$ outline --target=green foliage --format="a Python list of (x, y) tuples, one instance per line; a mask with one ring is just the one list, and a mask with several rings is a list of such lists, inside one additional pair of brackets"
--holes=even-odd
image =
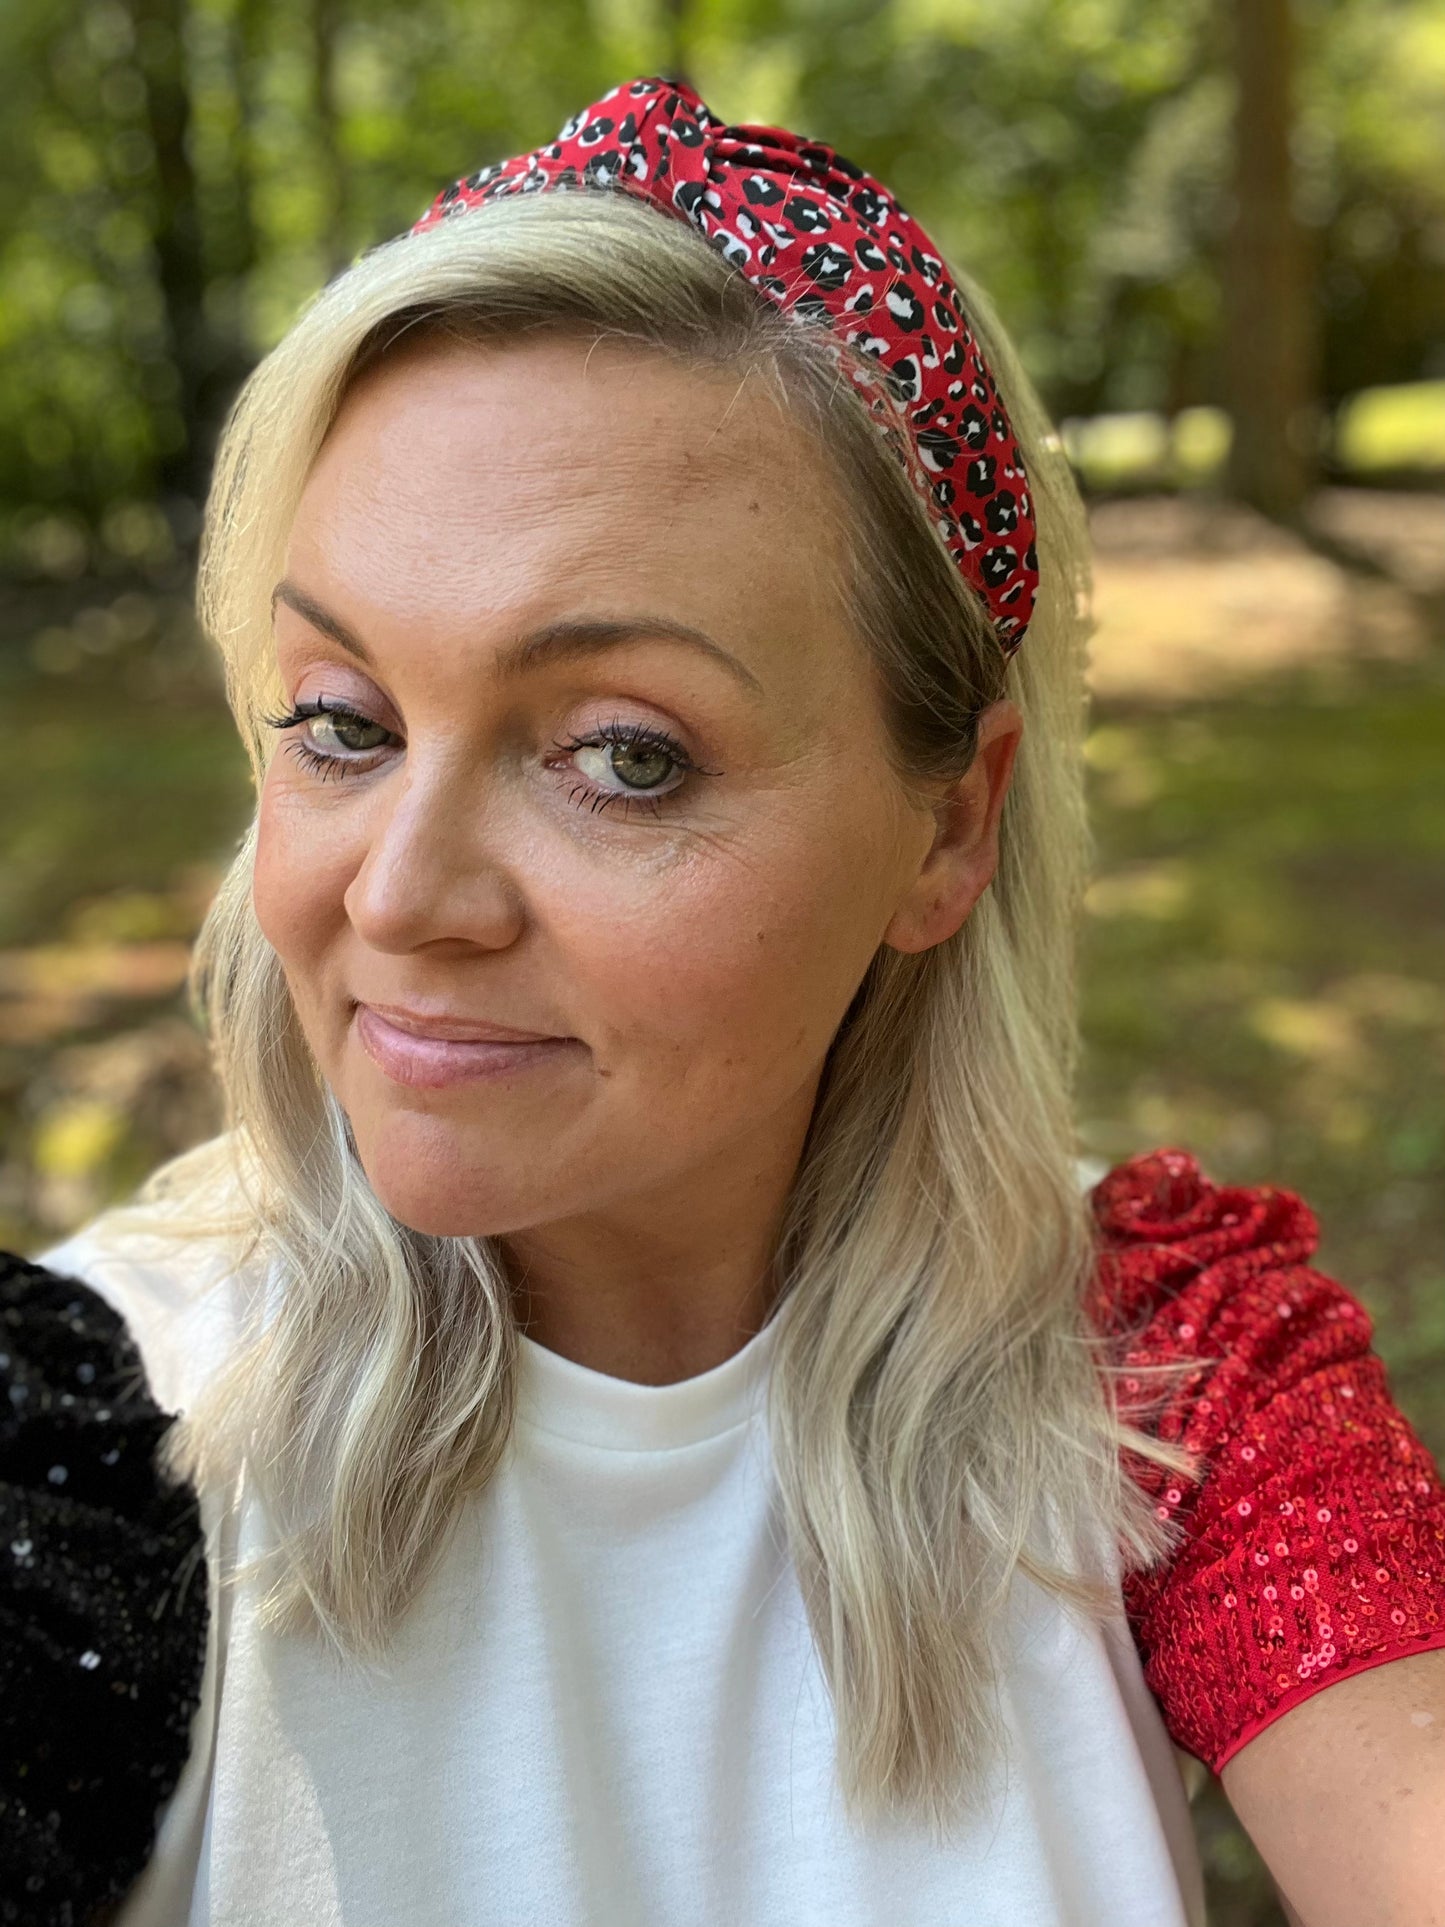
[[(0, 14), (0, 467), (0, 521), (13, 559), (36, 561), (58, 525), (100, 540), (107, 509), (162, 498), (174, 536), (191, 535), (216, 427), (239, 381), (317, 287), (361, 249), (406, 227), (448, 178), (547, 137), (575, 107), (631, 73), (684, 70), (725, 116), (789, 122), (825, 136), (882, 174), (995, 295), (1057, 415), (1218, 403), (1219, 245), (1229, 214), (1227, 171), (1232, 93), (1220, 0), (881, 0), (554, 0), (543, 10), (516, 0), (357, 0), (325, 0), (14, 0)], [(1439, 378), (1445, 279), (1445, 27), (1429, 0), (1298, 0), (1302, 47), (1297, 138), (1300, 210), (1316, 231), (1327, 399), (1385, 382)]]

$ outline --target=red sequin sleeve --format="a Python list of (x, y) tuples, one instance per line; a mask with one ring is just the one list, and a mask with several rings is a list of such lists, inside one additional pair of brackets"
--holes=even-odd
[[(1324, 1687), (1391, 1659), (1445, 1646), (1445, 1487), (1436, 1463), (1391, 1397), (1367, 1311), (1347, 1290), (1306, 1262), (1318, 1246), (1318, 1220), (1297, 1194), (1271, 1186), (1216, 1186), (1187, 1151), (1165, 1149), (1137, 1156), (1112, 1169), (1090, 1193), (1102, 1241), (1091, 1311), (1101, 1328), (1132, 1334), (1125, 1364), (1200, 1355), (1202, 1362), (1139, 1426), (1202, 1455), (1204, 1474), (1192, 1485), (1130, 1454), (1130, 1472), (1164, 1515), (1181, 1519), (1188, 1537), (1165, 1567), (1124, 1579), (1124, 1602), (1147, 1680), (1172, 1739), (1217, 1773), (1238, 1750), (1275, 1719)], [(1157, 1388), (1125, 1378), (1121, 1394), (1144, 1398)]]

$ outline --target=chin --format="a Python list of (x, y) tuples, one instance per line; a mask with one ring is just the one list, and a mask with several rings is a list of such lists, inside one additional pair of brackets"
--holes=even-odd
[(369, 1129), (352, 1124), (358, 1159), (374, 1194), (393, 1218), (416, 1233), (437, 1237), (493, 1237), (526, 1227), (539, 1212), (529, 1212), (521, 1193), (532, 1190), (532, 1185), (515, 1185), (508, 1180), (517, 1164), (517, 1146), (511, 1146), (502, 1159), (488, 1155), (481, 1146), (468, 1147), (463, 1136), (433, 1120), (413, 1116), (409, 1121), (390, 1119)]

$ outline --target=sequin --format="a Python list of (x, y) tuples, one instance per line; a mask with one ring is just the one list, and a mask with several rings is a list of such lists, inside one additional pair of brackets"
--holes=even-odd
[(1343, 1287), (1307, 1262), (1318, 1246), (1318, 1220), (1300, 1197), (1279, 1187), (1215, 1185), (1189, 1152), (1171, 1148), (1139, 1155), (1110, 1170), (1090, 1193), (1102, 1248), (1090, 1306), (1099, 1327), (1130, 1335), (1126, 1366), (1198, 1356), (1221, 1360), (1163, 1403), (1149, 1420), (1160, 1437), (1183, 1444), (1206, 1460), (1204, 1477), (1176, 1504), (1177, 1475), (1132, 1460), (1131, 1473), (1152, 1498), (1169, 1482), (1170, 1513), (1189, 1535), (1165, 1567), (1124, 1577), (1125, 1604), (1144, 1673), (1172, 1738), (1216, 1772), (1266, 1725), (1318, 1690), (1389, 1659), (1445, 1646), (1445, 1479), (1392, 1397), (1366, 1308)]
[(149, 1859), (160, 1814), (185, 1763), (204, 1665), (208, 1604), (199, 1509), (190, 1489), (163, 1484), (153, 1454), (172, 1419), (148, 1397), (139, 1353), (120, 1316), (87, 1286), (0, 1250), (0, 1317), (8, 1398), (0, 1403), (0, 1543), (10, 1554), (0, 1569), (0, 1922), (61, 1927), (109, 1917)]
[[(1125, 1575), (1124, 1602), (1147, 1682), (1173, 1740), (1217, 1771), (1262, 1727), (1314, 1692), (1387, 1659), (1445, 1645), (1445, 1480), (1390, 1394), (1364, 1306), (1306, 1262), (1319, 1243), (1314, 1214), (1288, 1190), (1213, 1185), (1190, 1154), (1169, 1148), (1116, 1165), (1091, 1192), (1101, 1247), (1090, 1307), (1098, 1326), (1131, 1334), (1125, 1363), (1212, 1357), (1148, 1421), (1206, 1461), (1198, 1485), (1134, 1461), (1133, 1477), (1187, 1533), (1174, 1557), (1154, 1573)], [(0, 1731), (0, 1922), (80, 1922), (122, 1899), (149, 1856), (159, 1816), (180, 1776), (202, 1679), (207, 1613), (203, 1544), (194, 1494), (161, 1485), (153, 1454), (171, 1419), (147, 1397), (136, 1347), (118, 1316), (89, 1288), (0, 1250), (0, 1384), (0, 1548)], [(1143, 1381), (1125, 1376), (1125, 1396), (1139, 1396)]]

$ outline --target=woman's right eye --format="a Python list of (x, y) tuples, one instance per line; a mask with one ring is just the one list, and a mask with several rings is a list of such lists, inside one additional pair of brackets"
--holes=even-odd
[(358, 733), (377, 732), (384, 738), (393, 733), (345, 705), (327, 703), (323, 700), (297, 704), (288, 714), (262, 718), (270, 728), (289, 729), (319, 721), (328, 735), (348, 754), (339, 754), (318, 746), (314, 735), (298, 736), (285, 747), (304, 767), (315, 770), (325, 779), (332, 772), (339, 778), (364, 771), (369, 765), (357, 759), (369, 751), (385, 746), (381, 743), (357, 743), (347, 739)]

